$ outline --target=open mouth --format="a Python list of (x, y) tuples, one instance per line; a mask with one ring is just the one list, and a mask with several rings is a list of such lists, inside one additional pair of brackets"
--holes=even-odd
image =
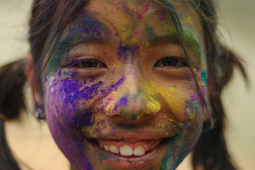
[(133, 139), (128, 139), (130, 140), (94, 140), (95, 142), (98, 146), (106, 151), (110, 152), (114, 154), (130, 157), (131, 156), (142, 156), (144, 155), (151, 150), (152, 150), (159, 145), (162, 141), (162, 139), (143, 140), (141, 140), (137, 141)]
[(129, 168), (133, 167), (140, 168), (150, 164), (159, 158), (159, 155), (162, 154), (162, 150), (166, 145), (167, 141), (171, 140), (171, 138), (165, 138), (161, 139), (141, 140), (130, 139), (120, 140), (105, 140), (93, 139), (89, 139), (89, 142), (100, 151), (100, 153), (107, 157), (107, 162), (112, 165), (119, 168)]

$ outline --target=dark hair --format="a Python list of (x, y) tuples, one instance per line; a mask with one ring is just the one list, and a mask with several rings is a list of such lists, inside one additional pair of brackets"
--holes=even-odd
[[(206, 130), (202, 133), (193, 151), (192, 160), (193, 168), (201, 167), (205, 170), (234, 170), (236, 169), (232, 162), (227, 150), (224, 136), (225, 114), (221, 99), (221, 94), (223, 89), (231, 79), (234, 67), (239, 69), (246, 80), (248, 80), (247, 76), (240, 59), (219, 42), (216, 30), (216, 26), (217, 20), (213, 0), (190, 0), (188, 1), (200, 15), (204, 31), (207, 49), (207, 64), (209, 72), (209, 85), (210, 89), (208, 106), (203, 97), (199, 86), (196, 80), (196, 84), (201, 98), (208, 109), (208, 113), (215, 124), (212, 129)], [(40, 88), (40, 74), (45, 67), (68, 21), (85, 5), (86, 1), (82, 0), (34, 0), (32, 8), (32, 14), (30, 22), (29, 38), (31, 53), (33, 57), (33, 63), (35, 75), (34, 84)], [(26, 63), (24, 59), (5, 65), (0, 68), (0, 112), (6, 116), (9, 120), (18, 118), (21, 111), (26, 109), (24, 98), (23, 87), (26, 80), (25, 67)], [(7, 144), (4, 131), (3, 120), (0, 120), (0, 170), (16, 170), (20, 169), (12, 153)], [(170, 15), (173, 21), (181, 43), (183, 47), (189, 62), (189, 57), (186, 51), (185, 44), (183, 38), (183, 33), (182, 26), (172, 3), (168, 0), (161, 0), (160, 2), (156, 1), (167, 8)], [(204, 122), (204, 129), (208, 129), (212, 123), (209, 121)], [(49, 36), (53, 37), (48, 41)]]

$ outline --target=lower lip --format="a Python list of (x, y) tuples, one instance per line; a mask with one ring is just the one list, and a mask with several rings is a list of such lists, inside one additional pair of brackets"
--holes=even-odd
[(139, 168), (141, 168), (150, 165), (160, 157), (163, 153), (163, 147), (164, 149), (167, 145), (167, 144), (166, 140), (170, 140), (171, 139), (163, 139), (161, 143), (156, 147), (148, 152), (145, 153), (145, 155), (137, 157), (137, 156), (126, 157), (124, 156), (119, 155), (106, 151), (98, 146), (98, 145), (94, 143), (90, 143), (95, 147), (95, 149), (99, 151), (100, 154), (108, 164), (116, 168), (122, 169)]

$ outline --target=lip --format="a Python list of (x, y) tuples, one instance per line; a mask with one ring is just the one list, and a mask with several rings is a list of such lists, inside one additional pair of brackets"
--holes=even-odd
[(106, 151), (99, 146), (96, 142), (93, 142), (90, 140), (91, 145), (99, 152), (104, 159), (105, 162), (113, 167), (120, 169), (140, 168), (147, 166), (151, 164), (157, 160), (163, 153), (164, 148), (167, 146), (167, 141), (171, 140), (171, 138), (164, 138), (166, 139), (162, 139), (161, 143), (157, 145), (158, 146), (154, 148), (146, 153), (142, 156), (124, 156), (115, 154), (109, 151)]
[[(172, 130), (172, 133), (166, 133), (162, 131), (157, 131), (141, 128), (134, 131), (130, 130), (116, 129), (112, 129), (108, 130), (108, 133), (102, 133), (98, 134), (96, 138), (94, 138), (89, 134), (85, 131), (81, 130), (83, 138), (86, 142), (90, 143), (91, 147), (93, 148), (100, 158), (100, 162), (113, 168), (114, 169), (132, 169), (143, 168), (149, 166), (153, 164), (158, 164), (157, 161), (164, 157), (165, 151), (166, 153), (167, 148), (176, 134), (177, 134), (178, 130), (174, 129), (173, 126), (170, 126), (169, 130)], [(151, 140), (154, 139), (163, 139), (156, 147), (151, 150), (147, 151), (144, 155), (140, 156), (124, 156), (107, 151), (101, 148), (96, 140), (120, 140), (132, 142), (136, 142), (146, 140)]]
[[(167, 134), (163, 132), (161, 133), (148, 130), (136, 130), (135, 132), (131, 131), (116, 130), (112, 130), (115, 132), (113, 133), (109, 133), (101, 134), (95, 139), (110, 140), (126, 140), (124, 141), (132, 140), (133, 142), (138, 141), (144, 140), (159, 139), (170, 138), (174, 136), (177, 132), (178, 131), (173, 130), (173, 133), (169, 134)], [(88, 137), (87, 134), (83, 133), (80, 134), (85, 138), (89, 139), (93, 139), (93, 137)]]
[[(120, 169), (142, 168), (147, 166), (158, 160), (158, 158), (162, 157), (166, 149), (169, 142), (175, 134), (174, 132), (171, 136), (157, 133), (157, 132), (146, 131), (140, 132), (139, 133), (130, 131), (125, 131), (125, 133), (119, 133), (104, 135), (96, 139), (88, 138), (84, 137), (100, 155), (101, 159), (101, 161), (115, 168)], [(151, 150), (146, 152), (143, 156), (124, 156), (107, 151), (101, 148), (96, 141), (97, 139), (108, 140), (115, 140), (134, 141), (132, 142), (144, 140), (158, 139), (162, 139), (162, 140), (156, 147)], [(118, 134), (120, 135), (115, 135)], [(107, 137), (102, 137), (105, 136)]]

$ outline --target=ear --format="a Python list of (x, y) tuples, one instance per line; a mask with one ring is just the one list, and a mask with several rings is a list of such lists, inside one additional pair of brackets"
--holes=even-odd
[(34, 65), (33, 58), (32, 54), (31, 54), (27, 56), (26, 73), (27, 79), (31, 87), (32, 93), (33, 99), (32, 97), (33, 103), (34, 106), (41, 105), (39, 106), (43, 105), (43, 100), (41, 95), (40, 94), (38, 87), (39, 87), (37, 83), (34, 79), (35, 72), (34, 71), (35, 66)]

